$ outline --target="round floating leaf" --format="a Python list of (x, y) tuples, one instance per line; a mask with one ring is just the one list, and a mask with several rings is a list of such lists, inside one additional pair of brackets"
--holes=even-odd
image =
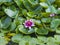
[(16, 23), (14, 22), (12, 22), (9, 29), (12, 31), (15, 30), (16, 26)]
[(49, 42), (48, 42), (47, 45), (60, 45), (55, 43)]
[(47, 40), (47, 45), (59, 45), (55, 43), (55, 39), (52, 37), (48, 37)]
[(60, 35), (54, 35), (55, 41), (55, 43), (60, 44)]
[(51, 22), (51, 26), (49, 26), (53, 29), (56, 29), (60, 24), (60, 19), (53, 19)]
[(22, 25), (17, 26), (19, 27), (19, 31), (25, 34), (30, 34), (34, 32), (35, 30), (33, 28), (29, 29), (27, 29)]
[(41, 21), (40, 20), (32, 19), (31, 20), (37, 25), (41, 25)]
[(14, 11), (10, 9), (6, 9), (4, 10), (6, 14), (10, 17), (14, 18), (18, 13), (17, 9), (16, 11)]
[(45, 8), (48, 8), (48, 4), (44, 2), (41, 2), (40, 5)]
[(31, 37), (29, 36), (24, 36), (22, 39), (22, 40), (29, 41), (31, 40)]
[(21, 40), (23, 41), (19, 42), (19, 45), (26, 45), (26, 42), (27, 44), (28, 45), (28, 44), (25, 40)]
[(29, 40), (30, 42), (31, 38), (30, 36), (24, 36), (20, 42), (19, 41), (19, 45), (29, 45)]
[(23, 35), (21, 34), (16, 34), (16, 35), (12, 37), (12, 41), (18, 43), (22, 40)]
[(35, 38), (31, 38), (30, 42), (29, 40), (29, 45), (38, 45), (36, 44), (40, 45), (37, 39)]
[(8, 42), (3, 38), (5, 37), (0, 37), (0, 45), (6, 45)]
[(36, 31), (37, 33), (43, 35), (47, 35), (48, 34), (48, 30), (47, 30), (43, 28), (38, 28)]
[(1, 22), (2, 26), (2, 28), (4, 28), (5, 29), (9, 27), (11, 23), (11, 18), (9, 17), (4, 18)]
[(57, 27), (56, 32), (56, 33), (60, 34), (60, 28), (58, 29)]
[(47, 42), (47, 38), (43, 36), (38, 36), (37, 38), (40, 44), (41, 43), (46, 43)]
[(54, 41), (56, 40), (52, 37), (48, 37), (47, 39), (47, 43), (51, 42), (52, 43), (56, 42)]
[(23, 24), (23, 23), (25, 20), (25, 18), (19, 17), (18, 17), (14, 20), (17, 26), (18, 25)]
[(40, 20), (44, 23), (50, 23), (51, 22), (51, 18), (43, 18)]
[(26, 14), (30, 17), (35, 17), (35, 16), (34, 12), (29, 12)]
[(29, 4), (28, 0), (25, 1), (23, 0), (23, 5), (24, 3), (25, 8), (28, 8), (26, 9), (30, 11), (33, 10), (30, 3)]
[(57, 14), (57, 11), (54, 6), (49, 6), (46, 10), (47, 13), (53, 13)]

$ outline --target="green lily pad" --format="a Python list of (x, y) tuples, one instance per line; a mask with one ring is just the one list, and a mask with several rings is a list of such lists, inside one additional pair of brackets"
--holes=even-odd
[(53, 29), (56, 29), (60, 24), (60, 19), (53, 19), (51, 22), (51, 26), (49, 26)]
[(37, 39), (39, 43), (46, 43), (47, 42), (47, 38), (43, 36), (38, 36)]
[(10, 26), (10, 30), (12, 31), (15, 30), (16, 26), (16, 23), (14, 22), (12, 22)]
[(26, 14), (30, 17), (35, 17), (35, 16), (34, 12), (29, 12)]
[(32, 19), (31, 19), (36, 25), (41, 26), (41, 21), (40, 20)]
[(47, 45), (57, 45), (59, 44), (55, 43), (55, 38), (51, 37), (48, 37), (47, 40)]
[(19, 17), (18, 17), (14, 20), (17, 26), (18, 25), (23, 24), (23, 23), (25, 20), (25, 18)]
[(0, 45), (6, 45), (8, 43), (4, 38), (0, 37)]
[(40, 28), (36, 30), (36, 33), (43, 35), (47, 35), (48, 34), (48, 30), (47, 30), (43, 28)]
[(40, 2), (40, 5), (45, 8), (48, 8), (48, 4), (44, 2)]
[(9, 17), (4, 18), (2, 21), (1, 19), (2, 28), (6, 29), (7, 28), (10, 26), (11, 22), (11, 18)]
[(17, 26), (19, 27), (19, 31), (25, 34), (30, 34), (34, 32), (35, 30), (33, 28), (29, 29), (24, 28), (24, 26), (22, 25)]
[(57, 13), (57, 11), (55, 7), (53, 6), (49, 6), (46, 10), (46, 12), (51, 13)]
[(35, 38), (31, 38), (30, 42), (29, 40), (29, 45), (40, 45), (37, 39)]
[(40, 20), (44, 23), (50, 23), (51, 22), (51, 18), (43, 18)]
[(21, 40), (23, 41), (19, 42), (19, 45), (27, 45), (25, 44), (29, 45), (28, 44), (25, 40)]
[(23, 0), (23, 5), (24, 3), (25, 8), (27, 8), (27, 10), (31, 11), (31, 8), (33, 10), (30, 3), (29, 4), (28, 0), (25, 1)]
[(19, 43), (22, 39), (23, 35), (21, 34), (15, 34), (17, 35), (13, 36), (11, 40), (14, 42)]
[(31, 38), (30, 36), (24, 36), (20, 42), (19, 41), (19, 45), (29, 45), (29, 40), (30, 42)]
[(60, 28), (57, 28), (56, 31), (56, 33), (60, 34)]
[(55, 43), (50, 42), (46, 44), (49, 45), (60, 45)]
[(58, 39), (60, 39), (60, 35), (54, 35), (55, 41), (55, 43), (60, 44), (60, 40)]
[(6, 14), (10, 17), (14, 18), (18, 13), (17, 9), (16, 11), (14, 11), (10, 9), (6, 9), (4, 10)]

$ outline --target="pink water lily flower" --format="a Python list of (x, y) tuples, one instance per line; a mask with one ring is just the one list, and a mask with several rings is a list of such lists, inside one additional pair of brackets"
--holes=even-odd
[(32, 26), (34, 26), (34, 22), (31, 20), (26, 20), (24, 24), (25, 27), (31, 29)]
[(53, 14), (50, 14), (50, 18), (51, 17), (55, 16), (54, 12)]

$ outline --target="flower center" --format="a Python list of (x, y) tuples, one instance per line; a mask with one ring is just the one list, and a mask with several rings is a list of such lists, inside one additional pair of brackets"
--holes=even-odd
[(27, 21), (26, 24), (26, 26), (31, 26), (32, 24), (32, 22), (31, 21)]

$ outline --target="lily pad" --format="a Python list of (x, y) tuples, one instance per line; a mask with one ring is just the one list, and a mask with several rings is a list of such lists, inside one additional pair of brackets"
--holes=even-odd
[(27, 29), (22, 25), (17, 26), (19, 27), (19, 31), (25, 34), (30, 34), (34, 32), (35, 30), (33, 28), (29, 29)]
[(11, 22), (11, 18), (9, 17), (4, 18), (2, 21), (1, 19), (2, 28), (6, 29), (7, 28), (10, 26)]
[(56, 29), (60, 24), (60, 19), (55, 19), (51, 21), (51, 26), (49, 26), (53, 29)]
[(48, 34), (48, 30), (43, 28), (40, 28), (36, 30), (37, 33), (41, 35), (47, 35)]

